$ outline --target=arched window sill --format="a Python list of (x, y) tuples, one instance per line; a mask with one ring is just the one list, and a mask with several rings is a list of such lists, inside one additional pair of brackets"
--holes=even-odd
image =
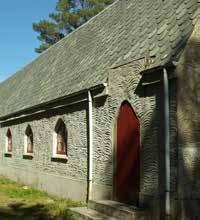
[(23, 155), (23, 159), (27, 159), (32, 160), (33, 158), (33, 154), (31, 153), (27, 153)]
[(12, 157), (12, 152), (7, 152), (3, 154), (5, 155), (3, 156), (8, 157)]
[(57, 154), (51, 157), (51, 159), (52, 162), (60, 162), (65, 163), (69, 160), (68, 159), (67, 155), (61, 155)]

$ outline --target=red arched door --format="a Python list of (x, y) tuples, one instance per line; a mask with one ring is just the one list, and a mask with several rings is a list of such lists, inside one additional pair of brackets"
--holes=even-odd
[(114, 185), (114, 196), (116, 200), (121, 202), (137, 204), (139, 199), (139, 183), (140, 175), (139, 177), (140, 167), (140, 154), (139, 156), (140, 148), (140, 140), (139, 125), (139, 121), (136, 116), (132, 108), (128, 102), (123, 102), (120, 108), (119, 113), (117, 120), (117, 133), (116, 138), (117, 136), (116, 145), (117, 143), (116, 150), (115, 166)]

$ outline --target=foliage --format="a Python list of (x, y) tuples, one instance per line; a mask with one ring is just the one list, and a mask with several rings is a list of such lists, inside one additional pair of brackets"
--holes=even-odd
[(58, 198), (58, 197), (48, 195), (47, 193), (36, 190), (30, 187), (19, 184), (6, 178), (0, 176), (0, 213), (1, 219), (14, 220), (34, 220), (38, 219), (59, 220), (71, 220), (73, 219), (70, 213), (68, 208), (71, 207), (83, 206), (83, 204), (79, 202), (75, 202), (69, 199)]
[(38, 39), (41, 43), (40, 47), (35, 49), (36, 53), (41, 53), (49, 47), (57, 42), (65, 36), (76, 29), (95, 15), (97, 14), (114, 1), (115, 0), (57, 0), (55, 12), (49, 14), (49, 20), (44, 19), (39, 21), (38, 23), (33, 23), (33, 30), (39, 33)]

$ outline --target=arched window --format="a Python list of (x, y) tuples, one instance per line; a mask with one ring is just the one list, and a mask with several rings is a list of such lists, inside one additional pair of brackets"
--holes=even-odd
[(28, 125), (25, 131), (25, 150), (24, 148), (25, 152), (23, 153), (28, 154), (32, 154), (33, 152), (33, 133), (30, 125)]
[(7, 130), (6, 137), (6, 150), (9, 154), (10, 153), (12, 152), (12, 134), (10, 128)]
[(67, 153), (67, 130), (64, 122), (62, 121), (64, 120), (59, 119), (57, 123), (56, 122), (55, 131), (56, 136), (55, 145), (55, 151), (56, 155), (66, 155)]

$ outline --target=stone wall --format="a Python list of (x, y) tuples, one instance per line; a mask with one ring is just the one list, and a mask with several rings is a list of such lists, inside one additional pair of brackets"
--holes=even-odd
[[(131, 104), (140, 122), (141, 140), (141, 169), (140, 174), (141, 178), (140, 183), (140, 201), (145, 206), (150, 206), (154, 219), (158, 219), (162, 216), (164, 211), (163, 209), (165, 190), (165, 180), (164, 157), (165, 153), (164, 149), (163, 104), (163, 90), (162, 79), (160, 82), (146, 86), (142, 86), (143, 77), (139, 74), (144, 70), (144, 59), (115, 69), (111, 69), (109, 73), (109, 79), (108, 83), (109, 93), (107, 100), (101, 99), (94, 101), (94, 119), (94, 168), (93, 172), (94, 176), (94, 183), (112, 186), (113, 182), (114, 159), (114, 152), (115, 146), (114, 142), (115, 136), (114, 126), (121, 103), (126, 99)], [(171, 148), (171, 187), (173, 192), (176, 196), (177, 190), (177, 129), (176, 106), (176, 79), (174, 79), (169, 81), (170, 87), (170, 132), (171, 140), (170, 144)], [(110, 191), (108, 197), (112, 198), (112, 187), (110, 187)], [(102, 102), (106, 103), (99, 108), (97, 106)], [(162, 71), (158, 74), (162, 77)]]
[(179, 161), (178, 168), (179, 166), (179, 176), (178, 185), (179, 189), (178, 200), (179, 213), (182, 213), (181, 219), (199, 219), (200, 217), (199, 206), (200, 208), (200, 174), (199, 170), (200, 166), (200, 18), (197, 18), (195, 28), (182, 55), (177, 68), (178, 82), (178, 109), (177, 113), (178, 117), (178, 139)]
[[(26, 118), (13, 121), (2, 124), (0, 131), (0, 155), (1, 173), (17, 180), (21, 182), (28, 183), (34, 186), (58, 195), (73, 197), (73, 190), (67, 187), (67, 181), (72, 184), (75, 181), (80, 183), (74, 191), (80, 191), (82, 195), (76, 195), (74, 199), (79, 200), (85, 200), (87, 191), (87, 149), (88, 145), (87, 134), (87, 103), (83, 103), (46, 113), (40, 114)], [(65, 122), (68, 132), (68, 140), (67, 147), (68, 161), (52, 161), (53, 143), (53, 134), (56, 123), (60, 117)], [(24, 145), (24, 140), (25, 130), (28, 124), (31, 126), (34, 137), (34, 150), (33, 159), (23, 159)], [(5, 146), (6, 134), (8, 127), (11, 129), (13, 142), (13, 150), (12, 157), (7, 157), (4, 155), (5, 151)], [(65, 180), (65, 187), (58, 183), (62, 176)], [(46, 176), (46, 180), (42, 182), (41, 180), (41, 176)], [(20, 172), (24, 172), (24, 176), (20, 176)], [(54, 181), (50, 180), (54, 177)], [(55, 186), (55, 190), (51, 189)], [(30, 178), (32, 179), (27, 179), (26, 176)], [(56, 188), (57, 183), (57, 190)]]
[[(88, 130), (87, 119), (87, 114), (88, 110), (87, 101), (83, 103), (48, 112), (2, 124), (0, 131), (1, 149), (1, 156), (0, 161), (1, 167), (0, 172), (9, 177), (49, 192), (55, 194), (79, 200), (85, 200), (87, 191)], [(163, 87), (161, 82), (143, 87), (142, 82), (143, 78), (140, 73), (144, 68), (144, 59), (118, 68), (109, 70), (108, 91), (108, 96), (95, 97), (93, 105), (93, 114), (94, 162), (93, 175), (93, 199), (112, 199), (112, 193), (114, 154), (114, 136), (115, 138), (114, 126), (121, 103), (126, 99), (131, 104), (140, 122), (141, 140), (141, 176), (140, 187), (141, 191), (140, 195), (141, 201), (145, 206), (151, 205), (152, 210), (155, 219), (159, 218), (162, 200), (164, 193), (164, 157), (163, 126)], [(68, 161), (65, 163), (52, 161), (53, 133), (56, 123), (59, 118), (63, 119), (68, 130)], [(176, 81), (170, 81), (171, 125), (171, 132), (172, 166), (175, 166), (176, 156)], [(23, 159), (24, 132), (29, 123), (34, 133), (34, 155), (33, 160)], [(11, 128), (13, 139), (13, 153), (12, 157), (5, 157), (5, 135), (8, 128)], [(176, 186), (176, 170), (174, 167), (172, 175), (172, 185)]]

